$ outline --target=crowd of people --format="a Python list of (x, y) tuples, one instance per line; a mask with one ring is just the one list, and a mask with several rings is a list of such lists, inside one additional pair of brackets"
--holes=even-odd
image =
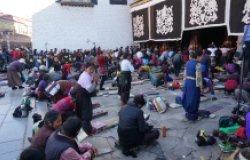
[[(235, 93), (236, 99), (239, 95), (239, 88), (241, 67), (238, 62), (242, 59), (242, 52), (236, 47), (231, 47), (224, 45), (218, 47), (213, 43), (207, 48), (194, 49), (192, 48), (182, 50), (178, 47), (146, 48), (130, 47), (120, 48), (113, 51), (107, 50), (103, 50), (99, 47), (95, 48), (90, 51), (83, 51), (79, 50), (71, 53), (68, 49), (60, 52), (53, 50), (38, 53), (35, 49), (32, 56), (23, 54), (24, 50), (16, 49), (8, 57), (5, 51), (0, 51), (3, 61), (8, 63), (7, 72), (8, 86), (14, 90), (24, 88), (23, 83), (26, 82), (30, 89), (26, 96), (37, 98), (39, 100), (47, 100), (52, 103), (52, 107), (45, 115), (43, 120), (35, 121), (33, 132), (33, 136), (29, 138), (31, 145), (21, 153), (20, 160), (42, 159), (55, 160), (88, 160), (94, 157), (97, 151), (94, 146), (88, 143), (78, 144), (75, 139), (82, 128), (90, 137), (96, 133), (96, 129), (91, 124), (93, 116), (93, 105), (90, 97), (96, 96), (98, 91), (105, 90), (104, 85), (105, 81), (110, 78), (115, 80), (118, 89), (118, 93), (123, 104), (119, 113), (119, 122), (117, 131), (120, 145), (124, 155), (136, 157), (136, 155), (131, 149), (142, 144), (149, 144), (157, 139), (160, 135), (159, 131), (145, 121), (141, 108), (145, 105), (145, 98), (141, 95), (136, 95), (131, 103), (129, 100), (132, 78), (132, 73), (136, 71), (139, 79), (154, 68), (159, 68), (161, 73), (155, 77), (167, 83), (182, 77), (185, 81), (183, 88), (182, 104), (188, 121), (196, 121), (199, 117), (199, 107), (201, 95), (209, 93), (215, 98), (214, 94), (213, 79), (218, 79), (225, 82), (225, 92), (228, 94)], [(241, 98), (246, 102), (250, 102), (249, 94), (250, 96), (249, 57), (245, 56), (245, 64), (249, 67), (244, 67), (243, 74), (247, 77), (244, 81), (242, 94)], [(249, 55), (250, 35), (245, 36), (245, 54)], [(28, 71), (28, 75), (23, 73), (26, 68)], [(180, 74), (184, 67), (184, 76)], [(42, 62), (39, 57), (45, 58)], [(225, 73), (222, 77), (219, 73)]]

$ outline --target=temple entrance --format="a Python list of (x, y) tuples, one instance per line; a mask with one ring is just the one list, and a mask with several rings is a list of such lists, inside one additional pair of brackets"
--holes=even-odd
[(232, 44), (237, 40), (237, 37), (235, 36), (227, 36), (227, 30), (226, 26), (222, 26), (224, 27), (217, 27), (201, 29), (198, 30), (186, 31), (183, 32), (182, 43), (182, 47), (187, 47), (195, 49), (200, 48), (208, 48), (209, 45), (213, 42), (217, 47), (221, 47), (224, 44), (230, 45), (230, 47), (232, 47), (236, 44)]

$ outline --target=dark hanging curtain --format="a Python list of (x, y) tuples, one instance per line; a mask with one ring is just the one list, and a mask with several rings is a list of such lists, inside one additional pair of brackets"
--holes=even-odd
[[(209, 3), (203, 3), (205, 4), (201, 6), (197, 4), (194, 4), (195, 7), (191, 8), (191, 4), (196, 1), (194, 0), (185, 0), (185, 23), (184, 28), (187, 29), (192, 29), (193, 27), (200, 28), (205, 28), (210, 26), (211, 25), (217, 26), (221, 26), (225, 24), (225, 16), (226, 0), (214, 0), (206, 1)], [(204, 11), (206, 9), (209, 11), (215, 11), (214, 14), (210, 14)], [(196, 7), (200, 8), (202, 12), (200, 13), (195, 11), (198, 11), (194, 8)], [(214, 2), (218, 5), (217, 6), (213, 6)], [(197, 1), (195, 2), (199, 2), (201, 1)], [(212, 17), (215, 16), (216, 18)]]
[[(151, 24), (150, 22), (151, 28), (150, 26), (151, 32), (151, 39), (156, 40), (161, 40), (171, 39), (176, 40), (181, 38), (182, 28), (182, 0), (169, 0), (162, 2), (150, 7), (150, 16)], [(163, 14), (167, 14), (168, 16), (167, 17), (169, 18), (164, 18)], [(169, 25), (168, 26), (169, 23), (173, 23)]]
[[(146, 8), (144, 9), (132, 12), (132, 22), (133, 36), (133, 40), (136, 41), (144, 41), (149, 40), (149, 22), (148, 17), (149, 19), (148, 14), (148, 8)], [(137, 21), (139, 17), (143, 17), (143, 22), (140, 24), (136, 23), (136, 21)], [(138, 32), (138, 28), (143, 31), (141, 33), (143, 32), (143, 35), (139, 35), (135, 33)], [(137, 27), (137, 31), (136, 29)]]
[(127, 5), (127, 0), (110, 0), (110, 4), (119, 5)]
[(98, 0), (91, 0), (91, 4), (92, 3), (96, 5), (98, 4)]
[(245, 3), (246, 3), (246, 0), (231, 0), (230, 8), (229, 21), (229, 30), (230, 30), (229, 34), (232, 33), (232, 34), (236, 34), (243, 33), (244, 29), (244, 22), (242, 22), (242, 20), (244, 16), (243, 12)]

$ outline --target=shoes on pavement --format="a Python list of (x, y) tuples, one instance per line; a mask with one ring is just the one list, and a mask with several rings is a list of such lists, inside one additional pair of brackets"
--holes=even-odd
[(19, 86), (19, 89), (23, 89), (24, 87), (23, 86)]
[(12, 87), (12, 90), (16, 90), (18, 88), (16, 87)]

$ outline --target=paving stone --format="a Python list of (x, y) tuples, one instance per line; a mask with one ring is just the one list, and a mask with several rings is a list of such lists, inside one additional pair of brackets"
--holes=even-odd
[(0, 143), (0, 155), (5, 154), (16, 151), (20, 151), (22, 148), (22, 139), (18, 139), (20, 140), (11, 141), (2, 143)]
[(157, 140), (162, 147), (164, 152), (171, 151), (181, 144), (183, 143), (181, 138), (176, 137), (172, 137), (168, 136), (164, 138), (161, 137)]
[(3, 160), (17, 160), (19, 158), (21, 151), (22, 150), (19, 150), (15, 151), (3, 154), (0, 155), (0, 159)]
[(15, 122), (19, 123), (20, 122), (24, 122), (24, 124), (27, 120), (27, 118), (14, 118), (12, 114), (13, 114), (14, 110), (15, 109), (10, 109), (8, 114), (5, 118), (4, 123)]
[(21, 139), (25, 138), (24, 137), (24, 133), (26, 128), (25, 127), (25, 123), (21, 121), (18, 121), (14, 122), (5, 123), (1, 126), (0, 133), (0, 143), (2, 142), (11, 141)]
[(0, 113), (0, 128), (1, 126), (1, 125), (3, 122), (6, 116), (7, 115), (1, 115)]
[(192, 152), (192, 156), (190, 156), (194, 159), (202, 159), (202, 158), (206, 160), (210, 160), (212, 157), (212, 152), (208, 150), (210, 149), (205, 149), (205, 148), (209, 148), (209, 146), (205, 147), (204, 150), (203, 151), (199, 150), (194, 152)]
[(196, 150), (194, 148), (190, 148), (190, 146), (182, 145), (180, 145), (178, 146), (174, 149), (172, 153), (175, 155), (179, 155), (184, 158), (185, 157), (187, 157), (194, 151)]
[[(158, 128), (159, 128), (163, 125), (169, 128), (171, 128), (165, 138), (161, 137), (157, 140), (158, 144), (146, 147), (138, 151), (138, 159), (147, 160), (183, 160), (181, 159), (190, 160), (200, 159), (200, 156), (207, 158), (211, 157), (211, 160), (217, 159), (220, 154), (220, 150), (217, 145), (202, 147), (198, 147), (195, 142), (195, 138), (196, 134), (199, 129), (204, 129), (210, 134), (213, 130), (218, 128), (218, 120), (221, 115), (228, 115), (237, 103), (231, 97), (227, 98), (223, 98), (223, 93), (216, 92), (218, 100), (205, 102), (201, 103), (201, 109), (205, 108), (213, 104), (223, 104), (224, 108), (216, 112), (217, 117), (213, 119), (204, 119), (194, 123), (185, 123), (180, 120), (184, 118), (184, 112), (183, 108), (173, 109), (169, 108), (166, 113), (161, 114), (149, 111), (145, 106), (143, 109), (144, 113), (151, 113), (148, 122)], [(43, 115), (47, 112), (47, 104), (45, 101), (41, 102), (37, 102), (37, 107), (33, 110), (28, 119), (15, 119), (12, 117), (12, 113), (16, 106), (21, 103), (23, 89), (14, 91), (7, 87), (2, 87), (0, 88), (6, 90), (6, 97), (0, 100), (0, 120), (3, 124), (0, 128), (0, 159), (3, 160), (11, 160), (17, 157), (21, 151), (20, 148), (24, 140), (24, 145), (26, 148), (29, 144), (27, 137), (32, 135), (32, 114), (36, 112)], [(121, 107), (120, 105), (120, 101), (117, 95), (111, 95), (107, 97), (93, 97), (92, 100), (93, 103), (97, 102), (101, 104), (101, 107), (95, 111), (101, 110), (108, 111), (108, 115), (92, 120), (95, 121), (101, 121), (110, 119), (117, 115)], [(106, 137), (109, 144), (114, 150), (114, 152), (97, 157), (94, 159), (101, 160), (131, 160), (135, 158), (124, 156), (119, 149), (114, 147), (114, 141), (118, 139), (117, 128), (115, 127), (95, 135), (97, 136)], [(175, 90), (175, 91), (163, 89), (157, 89), (156, 91), (170, 103), (174, 102), (176, 96), (181, 94), (181, 90)], [(132, 86), (131, 94), (139, 94), (147, 90), (151, 90), (153, 87), (149, 81), (141, 85)], [(7, 152), (11, 150), (11, 154), (1, 154), (2, 152)], [(111, 85), (105, 82), (105, 87)], [(26, 124), (27, 122), (26, 134), (24, 135)], [(93, 140), (97, 140), (99, 139), (93, 136)], [(5, 146), (10, 146), (7, 148), (1, 148)], [(1, 141), (4, 145), (1, 145)]]

